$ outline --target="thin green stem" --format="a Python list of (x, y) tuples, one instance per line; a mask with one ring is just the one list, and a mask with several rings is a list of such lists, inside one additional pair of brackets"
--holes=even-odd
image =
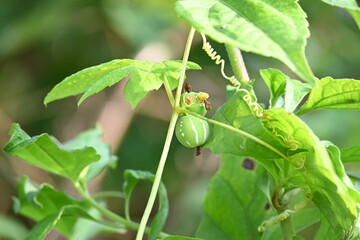
[(167, 77), (165, 76), (164, 82), (164, 86), (169, 100), (173, 108), (174, 106), (175, 101), (174, 99), (173, 92), (172, 94), (171, 88), (168, 81)]
[(95, 199), (110, 198), (120, 198), (124, 199), (125, 197), (124, 193), (123, 192), (115, 191), (103, 191), (105, 192), (100, 192), (96, 194), (95, 193), (92, 197)]
[[(100, 212), (104, 216), (111, 220), (120, 224), (122, 224), (116, 227), (121, 228), (121, 227), (125, 228), (128, 228), (136, 230), (139, 228), (139, 224), (135, 222), (129, 221), (114, 213), (105, 208), (92, 198), (85, 187), (82, 186), (85, 185), (78, 182), (78, 183), (73, 184), (79, 193), (89, 204)], [(164, 237), (169, 235), (165, 233), (160, 233), (159, 237)], [(144, 232), (150, 232), (150, 228), (146, 228)], [(104, 224), (110, 226), (111, 224), (104, 222)]]
[(229, 45), (225, 45), (232, 68), (235, 76), (240, 82), (242, 84), (248, 84), (250, 80), (249, 76), (246, 69), (245, 64), (242, 57), (241, 51), (237, 48)]
[[(283, 235), (283, 240), (292, 240), (295, 235), (293, 228), (291, 217), (290, 215), (289, 217), (284, 220), (280, 222)], [(277, 210), (279, 214), (282, 213), (282, 210), (279, 209)]]
[[(174, 110), (177, 110), (174, 108), (171, 118), (167, 134), (162, 153), (156, 173), (148, 201), (142, 217), (137, 235), (135, 240), (142, 240), (147, 223), (152, 209), (154, 204), (159, 187), (163, 171), (165, 165), (171, 142), (174, 133), (176, 122), (178, 118), (178, 113)], [(191, 27), (188, 37), (184, 52), (183, 61), (183, 67), (177, 88), (175, 99), (175, 107), (178, 107), (180, 103), (180, 98), (183, 84), (184, 84), (185, 75), (187, 63), (195, 31), (195, 29)]]
[(266, 142), (258, 138), (257, 137), (246, 132), (236, 128), (230, 125), (225, 124), (212, 119), (207, 118), (198, 114), (188, 110), (184, 108), (180, 108), (182, 113), (183, 112), (184, 112), (188, 114), (193, 115), (201, 119), (213, 124), (224, 128), (234, 132), (240, 134), (245, 137), (250, 139), (260, 144), (277, 154), (281, 157), (285, 159), (289, 160), (287, 156), (286, 156), (274, 147)]

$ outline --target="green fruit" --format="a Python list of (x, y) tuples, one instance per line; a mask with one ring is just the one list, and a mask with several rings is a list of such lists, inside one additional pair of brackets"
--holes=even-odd
[(207, 122), (196, 117), (191, 115), (188, 115), (180, 117), (176, 125), (175, 132), (176, 136), (180, 143), (186, 147), (193, 148), (203, 145), (207, 140), (209, 136), (209, 125)]

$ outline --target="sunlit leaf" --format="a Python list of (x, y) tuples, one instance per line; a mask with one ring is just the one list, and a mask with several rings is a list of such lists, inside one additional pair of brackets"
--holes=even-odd
[(330, 77), (326, 77), (318, 81), (317, 86), (312, 89), (309, 97), (305, 104), (303, 105), (297, 113), (297, 115), (301, 115), (315, 110), (322, 109), (360, 109), (360, 81), (352, 79), (334, 79)]
[[(139, 101), (144, 98), (149, 91), (156, 90), (161, 87), (166, 77), (167, 78), (172, 89), (176, 87), (183, 66), (181, 62), (177, 61), (172, 61), (154, 62), (125, 59), (121, 60), (117, 59), (106, 63), (84, 69), (66, 78), (52, 89), (45, 98), (44, 103), (46, 104), (59, 99), (84, 93), (77, 104), (79, 105), (88, 97), (106, 88), (111, 86), (124, 79), (125, 77), (130, 76), (130, 78), (125, 88), (124, 93), (125, 97), (134, 109), (139, 102)], [(186, 68), (197, 69), (201, 69), (198, 65), (190, 62)]]
[(226, 0), (182, 0), (177, 2), (176, 6), (176, 10), (179, 15), (184, 18), (200, 32), (207, 35), (216, 41), (238, 47), (242, 50), (257, 53), (266, 56), (270, 56), (279, 59), (303, 79), (314, 84), (313, 75), (304, 56), (304, 50), (309, 32), (307, 28), (308, 24), (306, 20), (306, 15), (295, 0), (291, 0), (273, 1), (263, 0), (254, 1), (250, 0), (242, 0), (238, 1)]
[(48, 171), (68, 178), (74, 182), (76, 182), (80, 176), (80, 173), (90, 164), (99, 160), (101, 158), (92, 147), (87, 147), (80, 149), (68, 151), (63, 149), (60, 143), (47, 134), (43, 134), (33, 137), (28, 136), (20, 127), (19, 124), (13, 124), (10, 131), (11, 137), (4, 149), (8, 154), (15, 155), (27, 162)]

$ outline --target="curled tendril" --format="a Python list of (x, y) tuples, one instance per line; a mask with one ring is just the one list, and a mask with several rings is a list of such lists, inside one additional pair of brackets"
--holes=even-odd
[(245, 94), (243, 98), (246, 103), (250, 106), (255, 113), (257, 117), (261, 117), (263, 116), (262, 109), (258, 103), (256, 97), (251, 95), (250, 92), (245, 89), (242, 88), (237, 90), (240, 91), (245, 92)]
[[(269, 128), (271, 128), (271, 131), (274, 136), (280, 138), (284, 143), (287, 148), (289, 148), (289, 151), (294, 151), (298, 149), (299, 149), (299, 147), (300, 143), (291, 136), (292, 135), (287, 134), (284, 136), (278, 133), (278, 132), (271, 122), (268, 118), (263, 118), (263, 122), (266, 123)], [(305, 163), (303, 163), (299, 165), (303, 165)], [(268, 115), (265, 116), (269, 117)]]
[(239, 87), (241, 84), (236, 78), (235, 76), (228, 77), (225, 73), (224, 70), (225, 64), (225, 60), (221, 58), (222, 57), (218, 54), (207, 40), (205, 35), (203, 34), (201, 34), (203, 41), (202, 49), (203, 49), (212, 60), (214, 60), (217, 65), (221, 64), (221, 73), (223, 77), (231, 82), (231, 84), (235, 86), (235, 87)]

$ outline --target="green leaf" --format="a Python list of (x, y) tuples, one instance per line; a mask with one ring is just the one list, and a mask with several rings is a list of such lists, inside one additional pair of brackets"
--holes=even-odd
[(306, 19), (306, 15), (295, 0), (272, 1), (264, 0), (253, 1), (249, 0), (234, 1), (230, 0), (181, 0), (176, 3), (176, 11), (180, 17), (184, 18), (200, 32), (205, 34), (218, 42), (228, 44), (239, 48), (242, 50), (276, 58), (283, 62), (292, 70), (303, 79), (314, 84), (313, 75), (309, 67), (304, 54), (304, 50), (306, 43), (306, 39), (309, 35), (308, 26)]
[[(216, 125), (211, 125), (211, 134), (207, 142), (204, 147), (209, 149), (216, 154), (230, 154), (238, 156), (249, 156), (257, 160), (276, 178), (278, 174), (275, 164), (272, 160), (282, 158), (279, 154), (257, 142), (237, 133)], [(244, 94), (242, 91), (238, 91), (224, 105), (219, 108), (213, 118), (215, 120), (234, 127), (250, 134), (267, 143), (284, 155), (286, 155), (288, 148), (284, 146), (281, 142), (274, 138), (262, 124), (261, 118), (256, 117), (252, 109), (243, 99)]]
[[(42, 185), (40, 189), (29, 181), (27, 177), (22, 177), (18, 185), (17, 190), (17, 198), (14, 198), (14, 206), (15, 212), (27, 217), (33, 220), (38, 222), (50, 215), (56, 214), (65, 206), (69, 205), (73, 206), (86, 207), (85, 202), (77, 200), (74, 198), (69, 196), (62, 192), (54, 190), (52, 186), (46, 184)], [(66, 236), (70, 236), (73, 226), (76, 222), (76, 218), (67, 218), (66, 221), (59, 221), (57, 225), (57, 230)]]
[(291, 188), (299, 187), (306, 192), (310, 192), (313, 196), (313, 201), (334, 228), (340, 226), (346, 230), (350, 229), (358, 214), (356, 205), (360, 200), (360, 194), (354, 190), (353, 186), (349, 186), (349, 183), (344, 180), (341, 163), (336, 157), (336, 148), (332, 147), (330, 150), (331, 155), (329, 155), (325, 147), (307, 126), (307, 125), (294, 115), (288, 113), (281, 109), (273, 109), (263, 112), (266, 118), (265, 125), (274, 135), (287, 142), (295, 148), (307, 150), (295, 154), (289, 157), (287, 162), (292, 164), (285, 174), (288, 183)]
[[(151, 229), (149, 235), (149, 240), (155, 240), (158, 236), (165, 224), (169, 210), (169, 206), (166, 188), (162, 182), (159, 187), (159, 192), (158, 190), (159, 198), (159, 208), (157, 213), (153, 220), (151, 225)], [(136, 170), (126, 170), (124, 173), (125, 180), (123, 186), (123, 190), (125, 194), (125, 209), (127, 218), (130, 218), (129, 210), (131, 197), (132, 192), (137, 183), (141, 180), (145, 180), (154, 181), (155, 176), (149, 172)]]
[(115, 167), (116, 162), (118, 157), (111, 155), (110, 146), (101, 140), (103, 133), (102, 128), (101, 130), (99, 126), (95, 128), (84, 132), (80, 134), (74, 139), (63, 144), (63, 148), (69, 151), (71, 150), (82, 149), (86, 147), (93, 147), (98, 155), (100, 155), (100, 160), (92, 163), (89, 166), (86, 173), (85, 180), (89, 181), (100, 174), (106, 166)]
[[(39, 222), (28, 235), (28, 239), (41, 239), (36, 237), (44, 236), (55, 226), (56, 230), (69, 238), (74, 235), (74, 232), (81, 219), (78, 218), (90, 220), (99, 224), (103, 225), (104, 221), (98, 219), (99, 213), (93, 209), (89, 207), (85, 201), (75, 199), (75, 198), (64, 193), (56, 190), (51, 185), (45, 184), (39, 188), (30, 182), (27, 177), (22, 177), (18, 186), (18, 194), (17, 198), (14, 198), (14, 206), (15, 212), (27, 217), (35, 221)], [(116, 227), (121, 230), (123, 226)]]
[(360, 11), (359, 2), (358, 4), (356, 0), (321, 0), (324, 2), (330, 5), (338, 7), (343, 8), (349, 11), (349, 12), (353, 17), (359, 28), (360, 26)]
[(274, 208), (272, 209), (270, 201), (265, 193), (258, 188), (260, 186), (268, 183), (267, 173), (257, 162), (250, 158), (238, 157), (228, 154), (221, 154), (221, 165), (220, 169), (212, 179), (207, 195), (203, 204), (205, 214), (197, 231), (196, 236), (206, 239), (217, 239), (226, 240), (235, 239), (239, 240), (246, 239), (260, 239), (260, 232), (258, 232), (258, 226), (266, 219), (275, 214)]
[[(166, 76), (172, 89), (176, 87), (183, 66), (181, 62), (177, 61), (172, 61), (154, 62), (125, 59), (121, 60), (117, 59), (106, 63), (84, 69), (66, 78), (52, 89), (45, 98), (44, 105), (59, 99), (84, 93), (77, 104), (79, 105), (88, 97), (102, 90), (115, 84), (131, 74), (131, 76), (125, 88), (124, 93), (125, 97), (134, 109), (142, 98), (143, 99), (149, 91), (156, 90), (161, 87)], [(194, 69), (201, 69), (196, 63), (189, 63), (187, 68)]]
[(342, 162), (356, 162), (360, 161), (360, 146), (355, 146), (350, 148), (341, 150), (341, 158)]
[(65, 177), (74, 182), (76, 182), (84, 169), (90, 164), (99, 160), (101, 158), (92, 147), (86, 147), (82, 149), (72, 150), (70, 151), (64, 150), (60, 143), (55, 139), (51, 137), (47, 134), (43, 134), (33, 137), (28, 136), (20, 127), (19, 124), (13, 124), (10, 131), (11, 137), (8, 144), (4, 148), (5, 152), (12, 155), (15, 155), (27, 162), (48, 171)]
[(281, 96), (285, 93), (286, 83), (286, 77), (280, 70), (274, 69), (263, 69), (265, 70), (260, 70), (260, 74), (264, 81), (268, 87), (270, 92), (270, 108), (273, 108), (279, 106), (278, 102)]
[(360, 109), (360, 81), (352, 79), (334, 79), (330, 77), (326, 77), (318, 81), (317, 85), (311, 90), (310, 95), (307, 101), (300, 109), (297, 113), (297, 115), (301, 115), (315, 110), (322, 109)]
[(88, 214), (86, 210), (83, 209), (78, 206), (63, 206), (59, 211), (49, 215), (37, 223), (28, 234), (25, 240), (40, 240), (44, 239), (49, 232), (53, 229), (60, 220), (64, 218), (64, 222), (65, 221), (70, 217), (83, 218), (88, 219), (101, 223), (101, 221), (94, 218)]
[(279, 103), (280, 98), (282, 100), (281, 96), (285, 93), (284, 102), (284, 107), (287, 112), (293, 112), (300, 103), (305, 96), (311, 89), (309, 85), (310, 84), (302, 83), (299, 81), (291, 79), (286, 75), (279, 70), (275, 69), (268, 69), (264, 70), (261, 70), (260, 73), (265, 82), (269, 88), (271, 96), (270, 103), (270, 108), (283, 107)]
[(352, 184), (350, 179), (347, 174), (346, 175), (345, 169), (342, 163), (340, 155), (340, 151), (337, 146), (332, 143), (329, 141), (321, 141), (321, 142), (326, 148), (331, 158), (332, 162), (334, 166), (334, 169), (337, 174), (339, 178), (343, 179), (342, 180), (348, 187), (353, 188), (353, 184)]
[(0, 239), (4, 239), (15, 240), (22, 239), (24, 238), (28, 231), (26, 227), (19, 221), (12, 217), (4, 215), (0, 215)]

